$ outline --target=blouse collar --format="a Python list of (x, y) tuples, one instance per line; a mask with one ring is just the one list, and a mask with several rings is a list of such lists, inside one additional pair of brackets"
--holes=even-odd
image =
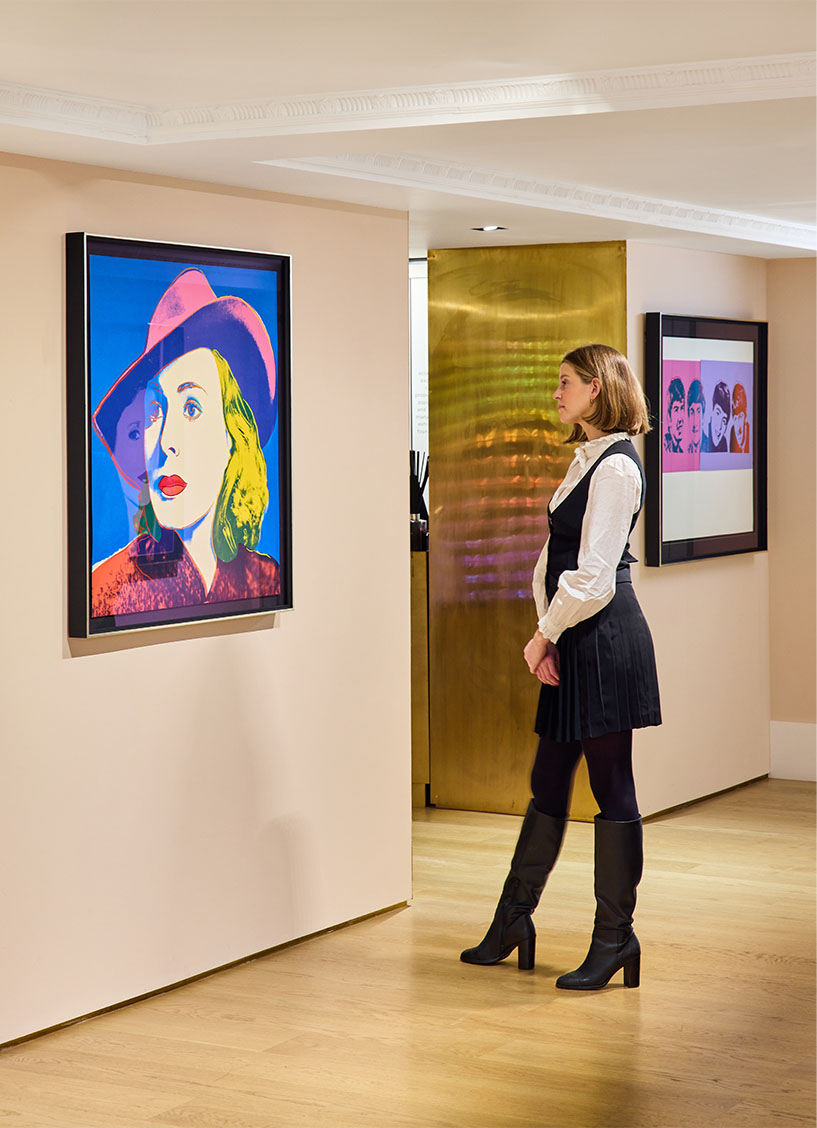
[(616, 432), (611, 434), (604, 435), (596, 439), (587, 441), (578, 446), (576, 450), (575, 459), (582, 468), (594, 461), (610, 446), (619, 441), (629, 438), (627, 432)]

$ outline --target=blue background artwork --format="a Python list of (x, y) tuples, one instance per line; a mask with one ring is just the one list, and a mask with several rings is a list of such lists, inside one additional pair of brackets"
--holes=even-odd
[[(268, 332), (278, 371), (278, 275), (275, 271), (177, 261), (109, 256), (90, 254), (88, 279), (90, 314), (90, 407), (92, 414), (116, 380), (144, 350), (149, 320), (162, 294), (182, 271), (191, 267), (202, 270), (217, 297), (231, 295), (243, 299), (258, 313)], [(134, 537), (118, 471), (103, 443), (91, 430), (91, 562), (94, 566), (127, 545)], [(279, 462), (279, 429), (277, 420), (264, 450), (270, 499), (256, 550), (280, 561)]]

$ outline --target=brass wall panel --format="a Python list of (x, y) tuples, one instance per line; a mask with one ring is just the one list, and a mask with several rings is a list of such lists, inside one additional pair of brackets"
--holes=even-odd
[(428, 612), (427, 553), (423, 551), (411, 551), (411, 600), (410, 605), (411, 627), (411, 734), (412, 756), (412, 807), (426, 807), (426, 788), (430, 781), (428, 657)]
[[(561, 357), (574, 346), (599, 341), (626, 350), (626, 244), (615, 242), (430, 251), (429, 257), (430, 530), (429, 591), (431, 801), (442, 807), (509, 813), (523, 812), (530, 798), (529, 773), (537, 741), (533, 729), (539, 682), (528, 672), (521, 653), (536, 624), (530, 577), (546, 533), (546, 504), (572, 459), (574, 448), (562, 445), (568, 430), (560, 424), (552, 398)], [(570, 812), (576, 817), (591, 817), (595, 809), (584, 775)]]

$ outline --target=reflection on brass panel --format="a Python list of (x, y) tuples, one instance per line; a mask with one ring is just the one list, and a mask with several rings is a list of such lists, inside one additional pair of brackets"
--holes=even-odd
[[(569, 430), (559, 423), (553, 398), (561, 356), (583, 343), (602, 342), (626, 351), (626, 270), (624, 242), (429, 251), (430, 526), (429, 591), (431, 802), (443, 807), (522, 814), (530, 798), (529, 773), (537, 742), (533, 730), (539, 683), (527, 670), (521, 651), (537, 626), (530, 577), (547, 532), (546, 504), (572, 459), (574, 447), (562, 445)], [(584, 773), (578, 775), (571, 810), (572, 817), (591, 818), (596, 809)]]

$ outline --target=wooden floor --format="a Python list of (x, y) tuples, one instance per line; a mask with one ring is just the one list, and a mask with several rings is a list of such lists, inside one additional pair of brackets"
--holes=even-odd
[(783, 781), (764, 781), (652, 821), (644, 828), (647, 859), (636, 922), (644, 951), (640, 989), (626, 991), (619, 980), (600, 993), (555, 991), (554, 978), (583, 959), (592, 915), (592, 826), (572, 823), (560, 861), (537, 913), (537, 971), (521, 974), (512, 961), (492, 969), (467, 966), (457, 960), (460, 947), (479, 941), (490, 916), (520, 824), (514, 817), (429, 810), (419, 812), (415, 827), (415, 899), (411, 907), (323, 936), (192, 985), (0, 1053), (0, 1126), (12, 1128), (273, 1128), (302, 1125), (336, 1128), (565, 1128), (575, 1126), (679, 1128), (762, 1128), (815, 1124), (814, 971), (814, 786)]

